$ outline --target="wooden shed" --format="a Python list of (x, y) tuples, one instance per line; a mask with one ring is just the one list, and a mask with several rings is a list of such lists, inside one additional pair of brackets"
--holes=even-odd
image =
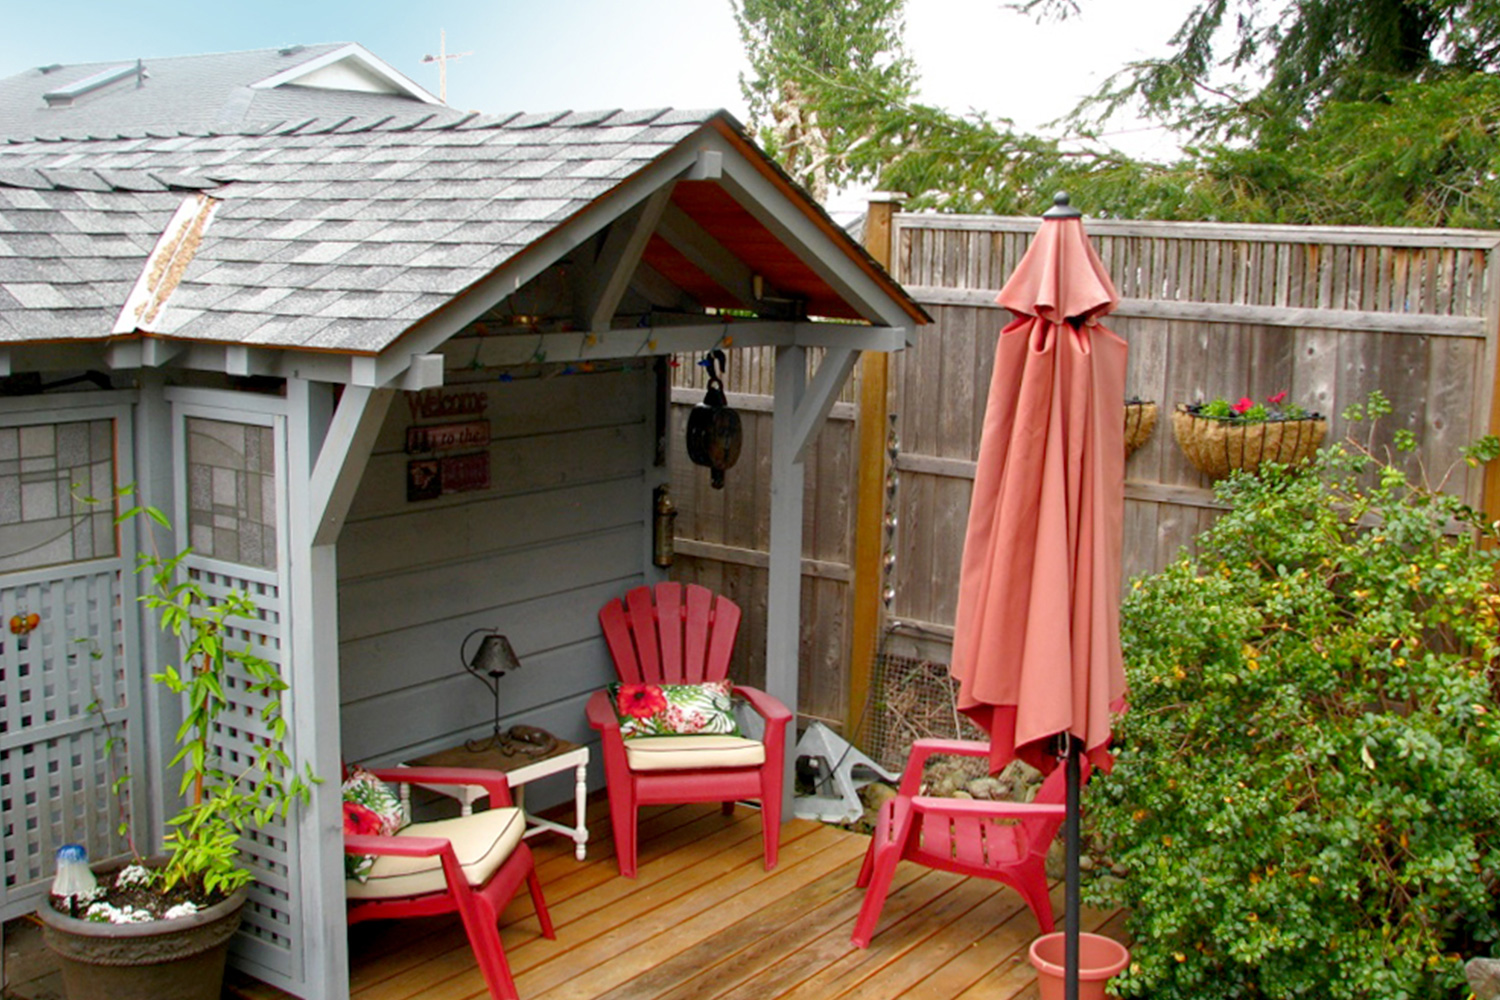
[[(61, 136), (0, 144), (0, 617), (37, 614), (38, 626), (24, 635), (0, 630), (0, 783), (5, 861), (0, 917), (26, 912), (46, 888), (58, 843), (84, 840), (95, 858), (119, 852), (101, 720), (86, 707), (97, 698), (128, 737), (134, 833), (142, 845), (156, 842), (175, 786), (161, 779), (176, 706), (157, 696), (144, 677), (176, 653), (136, 608), (135, 552), (146, 542), (77, 498), (136, 482), (142, 499), (171, 512), (192, 573), (211, 586), (249, 589), (264, 617), (254, 642), (288, 678), (294, 757), (332, 778), (343, 760), (397, 761), (490, 730), (490, 705), (459, 663), (459, 641), (480, 626), (507, 633), (525, 667), (504, 681), (506, 721), (529, 721), (584, 742), (583, 701), (611, 676), (595, 615), (604, 600), (663, 573), (652, 562), (652, 490), (668, 479), (667, 359), (678, 352), (774, 345), (776, 362), (769, 605), (765, 641), (768, 690), (796, 706), (803, 491), (800, 461), (862, 352), (900, 350), (924, 312), (722, 113), (660, 111), (482, 117), (428, 107), (408, 115), (292, 121), (228, 132)], [(259, 879), (235, 958), (258, 977), (306, 998), (348, 996), (338, 781), (326, 781), (290, 825), (267, 830), (250, 845)]]

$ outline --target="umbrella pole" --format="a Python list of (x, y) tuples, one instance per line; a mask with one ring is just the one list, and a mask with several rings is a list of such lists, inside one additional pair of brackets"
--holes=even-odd
[(1078, 1000), (1079, 992), (1080, 892), (1080, 785), (1081, 772), (1079, 748), (1080, 741), (1071, 734), (1066, 734), (1065, 778), (1066, 782), (1066, 808), (1065, 825), (1066, 831), (1065, 964), (1065, 1000)]

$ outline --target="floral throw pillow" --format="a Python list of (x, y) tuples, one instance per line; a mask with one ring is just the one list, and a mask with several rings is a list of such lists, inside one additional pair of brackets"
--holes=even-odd
[(623, 738), (674, 735), (739, 735), (739, 729), (732, 711), (731, 698), (732, 685), (727, 681), (702, 684), (611, 684), (610, 691)]
[[(343, 829), (346, 834), (367, 835), (392, 835), (405, 825), (406, 819), (400, 800), (394, 791), (369, 771), (355, 765), (342, 785), (343, 813)], [(376, 858), (372, 855), (355, 855), (345, 854), (346, 878), (365, 882)]]

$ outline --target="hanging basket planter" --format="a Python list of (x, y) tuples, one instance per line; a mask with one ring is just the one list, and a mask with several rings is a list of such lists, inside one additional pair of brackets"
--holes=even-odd
[(1300, 464), (1316, 452), (1327, 432), (1329, 422), (1319, 414), (1311, 413), (1299, 418), (1277, 419), (1255, 422), (1200, 416), (1200, 405), (1178, 404), (1172, 415), (1173, 430), (1179, 445), (1190, 462), (1203, 473), (1221, 479), (1237, 468), (1254, 474), (1263, 462), (1271, 461), (1286, 464)]
[(1127, 458), (1147, 441), (1154, 430), (1158, 416), (1158, 405), (1153, 401), (1130, 400), (1125, 403), (1125, 445)]

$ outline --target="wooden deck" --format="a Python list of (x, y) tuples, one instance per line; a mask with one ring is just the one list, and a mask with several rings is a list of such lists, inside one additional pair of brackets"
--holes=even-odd
[[(762, 870), (759, 814), (744, 806), (725, 818), (716, 806), (661, 807), (642, 811), (639, 879), (621, 879), (615, 867), (605, 803), (590, 805), (589, 860), (575, 861), (571, 841), (549, 835), (531, 840), (558, 940), (544, 940), (524, 889), (502, 916), (502, 937), (522, 1000), (810, 1000), (908, 998), (912, 1000), (1007, 1000), (1036, 997), (1036, 983), (1025, 950), (1039, 931), (1016, 893), (992, 883), (901, 865), (878, 932), (868, 950), (853, 948), (849, 938), (863, 892), (853, 886), (868, 838), (814, 822), (792, 821), (783, 830), (780, 864), (773, 873)], [(355, 926), (349, 935), (354, 1000), (462, 1000), (487, 993), (457, 919), (445, 918)], [(1083, 928), (1121, 936), (1121, 917), (1084, 910)], [(233, 991), (250, 1000), (276, 1000), (286, 995), (260, 984), (238, 981)], [(1061, 885), (1054, 887), (1054, 902), (1061, 914)]]

